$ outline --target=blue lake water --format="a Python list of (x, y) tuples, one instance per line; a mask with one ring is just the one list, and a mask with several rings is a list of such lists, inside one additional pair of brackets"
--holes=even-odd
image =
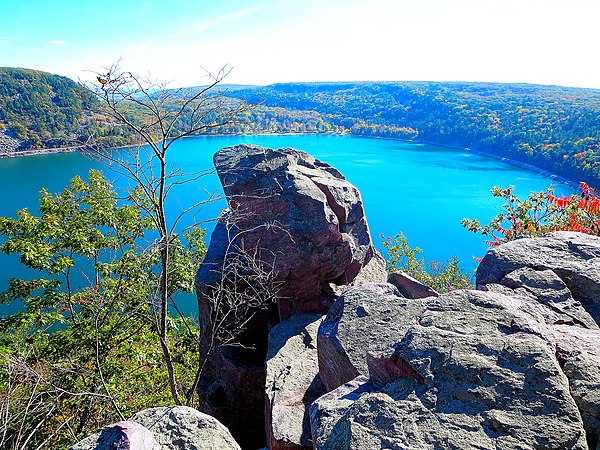
[[(558, 194), (569, 194), (574, 191), (570, 186), (558, 183), (544, 175), (466, 151), (430, 145), (389, 140), (327, 135), (258, 135), (253, 136), (224, 136), (191, 138), (180, 141), (173, 147), (171, 156), (174, 164), (188, 173), (212, 167), (212, 155), (221, 148), (242, 143), (251, 143), (273, 148), (291, 147), (303, 150), (337, 168), (361, 191), (372, 236), (377, 247), (381, 250), (380, 234), (393, 237), (400, 230), (406, 235), (411, 246), (420, 246), (428, 260), (444, 260), (456, 254), (467, 271), (476, 268), (474, 257), (482, 257), (487, 250), (482, 237), (468, 232), (459, 224), (463, 217), (478, 218), (484, 223), (499, 212), (502, 202), (491, 197), (490, 190), (495, 185), (503, 186), (514, 185), (517, 195), (526, 196), (532, 191), (546, 190), (553, 183)], [(102, 167), (78, 153), (67, 153), (0, 160), (0, 191), (3, 199), (0, 203), (0, 216), (13, 216), (17, 209), (28, 207), (32, 212), (37, 211), (37, 200), (40, 189), (45, 186), (50, 192), (59, 192), (76, 174), (85, 175), (89, 169)], [(205, 197), (205, 191), (214, 191), (220, 186), (216, 175), (211, 175), (176, 192), (171, 204), (174, 211)], [(17, 258), (0, 255), (0, 290), (5, 290), (9, 277), (20, 276), (25, 272), (15, 262)], [(214, 218), (225, 203), (207, 205), (196, 219)], [(114, 173), (108, 176), (118, 184), (124, 183)]]

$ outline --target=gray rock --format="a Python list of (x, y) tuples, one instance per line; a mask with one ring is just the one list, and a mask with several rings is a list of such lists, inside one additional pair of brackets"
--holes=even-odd
[(267, 369), (265, 396), (266, 401), (265, 412), (267, 435), (267, 445), (271, 450), (294, 449), (308, 449), (312, 448), (308, 409), (311, 403), (327, 391), (318, 374), (317, 343), (317, 330), (324, 316), (317, 314), (299, 313), (274, 327), (270, 333), (266, 365)]
[[(223, 276), (222, 267), (236, 258), (257, 260), (272, 277), (267, 283), (258, 286), (260, 292), (276, 292), (276, 304), (260, 311), (246, 325), (238, 340), (246, 349), (219, 349), (210, 356), (204, 382), (211, 393), (224, 393), (210, 398), (224, 401), (203, 403), (202, 409), (222, 421), (244, 447), (259, 446), (264, 442), (264, 400), (265, 374), (264, 365), (269, 327), (299, 312), (325, 314), (337, 296), (332, 286), (348, 285), (373, 258), (374, 252), (359, 191), (334, 168), (301, 151), (290, 149), (274, 150), (251, 145), (240, 145), (223, 149), (215, 154), (214, 163), (228, 201), (228, 209), (221, 216), (212, 234), (207, 254), (197, 273), (196, 282), (203, 352), (209, 347), (213, 313), (211, 295)], [(243, 289), (240, 282), (234, 289)]]
[(20, 148), (23, 142), (16, 138), (15, 133), (8, 130), (0, 130), (0, 157), (5, 156), (11, 156), (15, 154)]
[(155, 439), (153, 433), (139, 423), (132, 421), (121, 421), (106, 427), (76, 444), (72, 446), (69, 450), (160, 450), (161, 448)]
[(378, 352), (389, 357), (394, 351), (394, 346), (401, 338), (412, 324), (427, 307), (427, 303), (420, 299), (408, 299), (398, 296), (396, 288), (389, 284), (363, 284), (348, 289), (333, 305), (319, 329), (317, 340), (318, 344), (319, 373), (328, 390), (332, 390), (360, 375), (368, 375), (367, 352)]
[(597, 324), (600, 320), (600, 237), (574, 232), (554, 232), (542, 237), (514, 240), (488, 251), (479, 266), (476, 273), (476, 281), (478, 286), (483, 286), (490, 283), (500, 283), (505, 276), (512, 272), (522, 268), (527, 267), (540, 271), (551, 270), (561, 279), (570, 291), (575, 300), (580, 302)]
[[(515, 307), (520, 303), (512, 298), (492, 292), (455, 291), (436, 298), (423, 299), (420, 307), (406, 308), (393, 344), (372, 334), (364, 333), (363, 341), (359, 342), (360, 333), (354, 334), (353, 346), (367, 350), (378, 345), (385, 350), (369, 356), (369, 367), (376, 368), (370, 380), (358, 378), (318, 399), (311, 409), (311, 425), (316, 449), (352, 448), (435, 449), (510, 449), (566, 448), (583, 450), (587, 448), (581, 416), (570, 393), (568, 381), (555, 357), (553, 348), (544, 337), (545, 325), (537, 323), (535, 318)], [(388, 299), (384, 296), (370, 295), (362, 296), (364, 309)], [(337, 319), (342, 334), (355, 317), (353, 308), (345, 308), (351, 320)], [(374, 346), (372, 339), (382, 341)]]
[(503, 277), (500, 283), (512, 289), (517, 293), (529, 298), (545, 306), (550, 310), (544, 313), (546, 323), (565, 323), (577, 325), (592, 329), (598, 329), (598, 326), (594, 320), (578, 301), (575, 301), (565, 283), (551, 270), (536, 270), (529, 267), (524, 267), (511, 272)]
[(580, 410), (589, 441), (598, 443), (600, 436), (600, 330), (588, 330), (578, 327), (563, 325), (556, 325), (549, 328), (545, 333), (545, 337), (555, 349), (557, 357), (569, 382), (571, 394)]
[(401, 272), (395, 272), (390, 274), (387, 281), (397, 287), (401, 295), (407, 298), (415, 298), (438, 297), (440, 294), (430, 287), (420, 282), (406, 273), (399, 271)]
[(150, 408), (136, 413), (130, 420), (141, 424), (152, 432), (162, 450), (190, 450), (194, 449), (211, 450), (239, 450), (240, 448), (229, 432), (227, 428), (214, 418), (200, 412), (193, 408), (182, 406), (164, 407)]

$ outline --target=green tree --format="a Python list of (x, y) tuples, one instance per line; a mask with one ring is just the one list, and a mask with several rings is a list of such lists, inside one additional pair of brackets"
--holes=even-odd
[[(183, 215), (216, 198), (212, 195), (187, 208), (171, 220), (166, 211), (167, 200), (174, 186), (198, 181), (210, 171), (188, 174), (172, 166), (170, 154), (173, 144), (180, 139), (221, 127), (233, 122), (249, 108), (244, 101), (228, 99), (218, 87), (229, 72), (225, 67), (215, 76), (208, 74), (210, 83), (200, 88), (186, 89), (170, 89), (167, 85), (121, 70), (116, 63), (105, 73), (97, 74), (97, 83), (86, 86), (100, 99), (104, 110), (120, 127), (124, 127), (133, 133), (139, 144), (128, 151), (120, 150), (112, 151), (101, 148), (89, 147), (92, 154), (133, 181), (133, 188), (129, 195), (132, 200), (152, 222), (158, 234), (154, 244), (158, 260), (157, 282), (148, 293), (149, 302), (155, 310), (155, 325), (169, 374), (169, 386), (174, 402), (179, 405), (183, 402), (172, 361), (172, 352), (167, 338), (169, 315), (169, 307), (176, 307), (171, 295), (172, 275), (169, 269), (174, 258), (180, 232), (178, 225)], [(186, 391), (185, 402), (189, 404), (195, 393), (194, 389)]]
[[(43, 448), (63, 448), (106, 423), (124, 419), (135, 411), (145, 407), (170, 404), (172, 400), (168, 392), (170, 374), (157, 335), (155, 311), (148, 301), (160, 277), (160, 253), (145, 238), (149, 232), (155, 232), (154, 222), (136, 205), (119, 202), (110, 184), (99, 171), (90, 171), (88, 182), (76, 176), (67, 188), (55, 196), (42, 190), (38, 216), (21, 209), (16, 219), (0, 218), (0, 231), (6, 238), (0, 249), (7, 254), (18, 254), (23, 265), (39, 275), (34, 278), (11, 279), (8, 290), (0, 295), (0, 301), (18, 310), (0, 320), (0, 419), (4, 432), (0, 436), (0, 447), (10, 449)], [(171, 296), (178, 291), (191, 291), (196, 270), (205, 253), (202, 229), (192, 229), (183, 239), (173, 238), (168, 269), (170, 276), (167, 288)], [(196, 365), (197, 331), (184, 316), (169, 316), (164, 337), (174, 350), (171, 356), (172, 369), (182, 384), (192, 384)]]
[(456, 289), (468, 288), (472, 286), (472, 278), (460, 268), (460, 262), (456, 256), (452, 256), (444, 262), (437, 261), (427, 262), (424, 258), (419, 256), (423, 253), (422, 248), (410, 246), (406, 237), (401, 231), (392, 238), (381, 235), (383, 247), (387, 250), (386, 264), (388, 273), (400, 271), (404, 272), (421, 282), (441, 293), (450, 291)]

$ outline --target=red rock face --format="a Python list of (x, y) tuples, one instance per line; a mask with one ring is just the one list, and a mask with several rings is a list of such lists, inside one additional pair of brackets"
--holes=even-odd
[[(224, 384), (222, 388), (227, 394), (218, 408), (207, 404), (204, 410), (219, 417), (243, 446), (249, 429), (259, 427), (264, 430), (262, 402), (253, 406), (244, 400), (264, 394), (264, 365), (268, 331), (271, 326), (300, 312), (325, 314), (336, 298), (332, 285), (349, 285), (372, 258), (374, 253), (359, 191), (335, 169), (303, 152), (291, 149), (274, 150), (250, 145), (242, 145), (218, 151), (213, 159), (228, 202), (228, 210), (224, 212), (212, 235), (207, 255), (197, 274), (196, 283), (204, 350), (209, 344), (209, 331), (213, 323), (215, 303), (212, 294), (223, 278), (224, 268), (234, 255), (250, 256), (259, 262), (262, 268), (272, 274), (271, 282), (277, 298), (275, 306), (266, 311), (262, 311), (249, 323), (241, 337), (243, 345), (254, 348), (254, 355), (244, 362), (233, 353), (216, 352), (209, 363), (208, 379)], [(256, 426), (246, 421), (248, 417), (255, 418)], [(262, 285), (257, 289), (270, 290), (270, 286)]]
[(254, 146), (242, 145), (221, 150), (215, 156), (215, 164), (229, 204), (228, 220), (232, 226), (216, 229), (212, 238), (206, 264), (200, 268), (197, 281), (201, 293), (204, 285), (210, 285), (212, 280), (206, 273), (212, 262), (218, 264), (233, 244), (248, 249), (261, 251), (261, 258), (274, 268), (277, 280), (281, 282), (278, 303), (280, 321), (298, 312), (326, 312), (334, 299), (329, 295), (328, 282), (339, 285), (350, 283), (373, 256), (373, 249), (359, 191), (335, 169), (303, 152), (291, 149), (272, 150)]

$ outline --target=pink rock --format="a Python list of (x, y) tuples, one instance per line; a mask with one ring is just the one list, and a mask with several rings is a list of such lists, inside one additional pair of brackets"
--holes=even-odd
[(420, 282), (406, 273), (399, 271), (401, 272), (395, 272), (389, 275), (388, 282), (394, 285), (404, 297), (414, 299), (419, 298), (438, 297), (440, 294), (430, 287)]

